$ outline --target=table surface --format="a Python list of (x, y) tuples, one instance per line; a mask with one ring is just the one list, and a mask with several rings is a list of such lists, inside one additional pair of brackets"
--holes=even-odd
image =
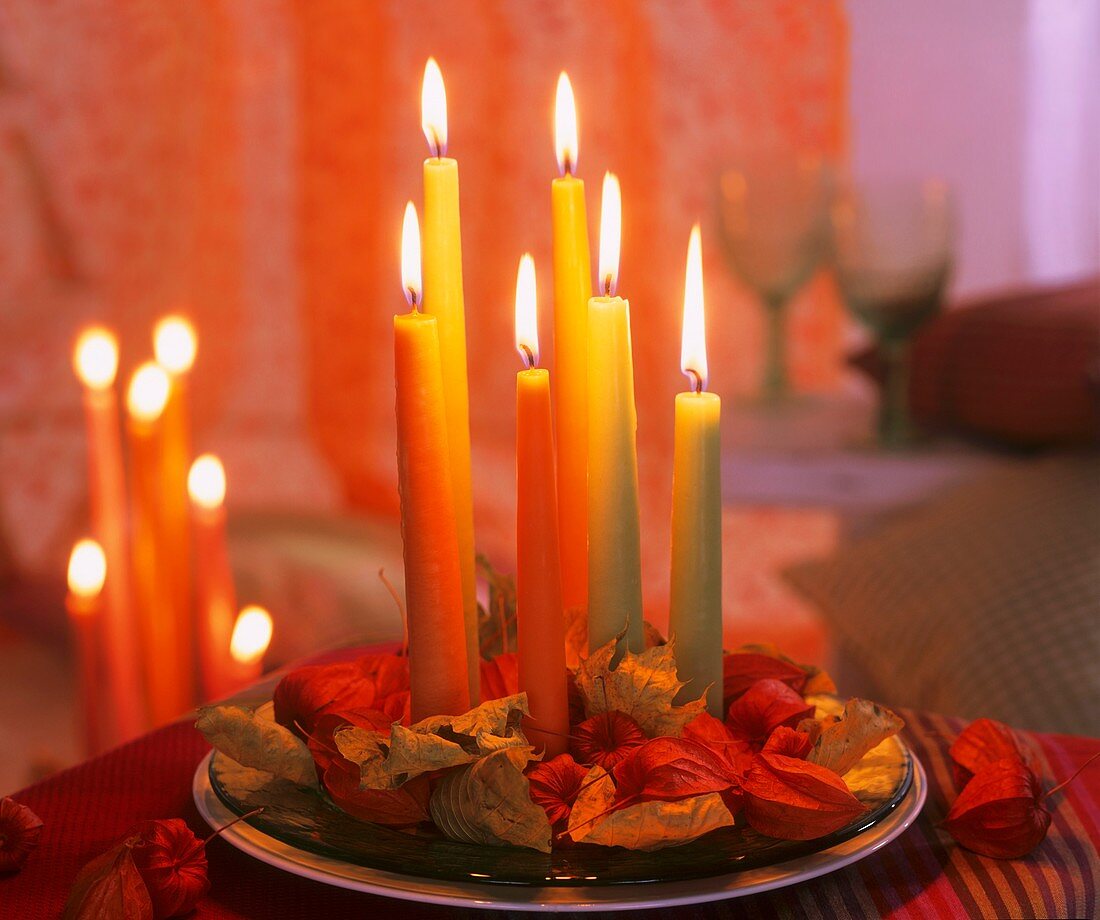
[[(926, 917), (931, 916), (1010, 917), (1097, 916), (1100, 880), (1100, 760), (1050, 803), (1053, 819), (1047, 840), (1026, 859), (1007, 861), (984, 858), (960, 848), (938, 827), (956, 794), (947, 749), (964, 722), (930, 713), (901, 711), (907, 723), (903, 736), (927, 769), (930, 795), (921, 817), (897, 841), (854, 866), (804, 884), (756, 896), (659, 912), (661, 916), (685, 918), (760, 917)], [(19, 874), (0, 877), (0, 916), (34, 920), (57, 917), (75, 875), (84, 864), (112, 846), (142, 819), (183, 817), (200, 837), (209, 833), (191, 799), (191, 776), (209, 747), (192, 725), (181, 721), (17, 793), (14, 798), (33, 809), (45, 822), (40, 845)], [(506, 917), (503, 913), (429, 906), (343, 891), (290, 875), (249, 858), (219, 839), (207, 846), (211, 890), (193, 916), (197, 918), (430, 917)], [(1033, 734), (1048, 788), (1071, 774), (1100, 748), (1100, 739)]]

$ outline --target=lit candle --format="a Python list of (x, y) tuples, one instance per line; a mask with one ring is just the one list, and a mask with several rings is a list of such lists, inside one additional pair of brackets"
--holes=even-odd
[(273, 621), (267, 610), (254, 604), (241, 609), (232, 630), (229, 647), (229, 654), (232, 664), (231, 683), (226, 692), (230, 693), (253, 684), (261, 678), (263, 671), (263, 658), (269, 646), (273, 633)]
[(226, 477), (221, 461), (213, 454), (203, 454), (193, 462), (188, 477), (188, 491), (190, 499), (198, 609), (198, 639), (203, 695), (206, 700), (217, 699), (233, 691), (236, 681), (232, 671), (228, 652), (233, 631), (236, 597), (227, 544), (225, 507)]
[(142, 657), (149, 712), (155, 724), (162, 724), (178, 716), (191, 707), (190, 672), (183, 673), (177, 646), (177, 629), (170, 582), (166, 576), (165, 558), (171, 544), (166, 535), (163, 502), (162, 459), (164, 444), (163, 416), (172, 385), (165, 370), (155, 362), (145, 362), (134, 372), (127, 393), (127, 430), (130, 448), (132, 505), (134, 515), (133, 562), (138, 617), (143, 651)]
[(621, 201), (618, 181), (610, 172), (604, 177), (598, 266), (600, 295), (588, 301), (588, 473), (591, 486), (588, 497), (588, 628), (590, 652), (602, 646), (626, 628), (626, 646), (637, 654), (645, 648), (642, 609), (638, 481), (636, 443), (636, 414), (628, 301), (616, 295), (621, 228)]
[(121, 743), (141, 733), (147, 727), (133, 605), (128, 533), (125, 475), (121, 444), (119, 414), (115, 386), (118, 364), (118, 344), (113, 332), (94, 326), (80, 335), (74, 350), (74, 368), (82, 384), (86, 428), (92, 529), (106, 556), (110, 576), (105, 585), (104, 613), (101, 624), (102, 645), (110, 718), (106, 727), (112, 742)]
[(517, 609), (519, 688), (527, 692), (531, 719), (524, 721), (528, 739), (544, 749), (547, 758), (567, 751), (569, 727), (567, 675), (565, 668), (564, 627), (558, 536), (558, 517), (549, 373), (539, 366), (535, 265), (530, 255), (523, 255), (518, 270), (515, 307), (516, 346), (526, 368), (517, 374)]
[(572, 86), (564, 71), (559, 77), (556, 98), (555, 136), (560, 176), (552, 181), (552, 208), (554, 287), (555, 385), (560, 552), (563, 602), (567, 608), (585, 608), (588, 589), (587, 448), (587, 369), (588, 303), (592, 293), (584, 182), (573, 175), (578, 155), (577, 119)]
[(469, 694), (474, 703), (480, 698), (478, 616), (476, 590), (465, 319), (461, 246), (458, 163), (447, 156), (447, 103), (442, 75), (434, 58), (429, 58), (425, 68), (422, 89), (422, 126), (431, 154), (423, 166), (424, 196), (423, 311), (436, 318), (445, 399), (446, 427), (453, 509), (459, 550)]
[(420, 241), (415, 208), (410, 201), (406, 208), (402, 236), (402, 281), (411, 312), (394, 317), (396, 404), (399, 484), (409, 650), (411, 713), (414, 722), (432, 715), (460, 714), (470, 709), (471, 697), (469, 686), (462, 583), (449, 460), (444, 392), (437, 318), (421, 313)]
[(161, 454), (161, 496), (166, 552), (162, 573), (169, 585), (176, 639), (175, 652), (179, 658), (179, 668), (185, 682), (180, 691), (187, 694), (188, 706), (195, 704), (195, 627), (191, 587), (191, 541), (187, 489), (188, 470), (192, 459), (189, 386), (189, 376), (197, 354), (197, 338), (193, 327), (187, 319), (178, 315), (169, 315), (159, 320), (154, 329), (153, 342), (156, 361), (168, 373), (171, 383), (168, 401), (163, 414), (163, 450)]
[(689, 684), (681, 691), (681, 698), (696, 698), (707, 689), (707, 709), (714, 717), (722, 718), (722, 546), (720, 469), (720, 397), (705, 391), (708, 378), (700, 233), (698, 223), (692, 229), (688, 249), (683, 316), (681, 368), (692, 384), (691, 391), (678, 394), (675, 403), (674, 463), (671, 540), (670, 636), (674, 639), (678, 676)]
[(94, 756), (105, 747), (101, 727), (100, 671), (99, 664), (98, 622), (101, 614), (101, 594), (107, 574), (106, 558), (100, 545), (92, 539), (82, 539), (75, 544), (70, 557), (67, 576), (68, 590), (66, 605), (73, 633), (78, 663), (78, 681), (80, 724), (85, 756)]

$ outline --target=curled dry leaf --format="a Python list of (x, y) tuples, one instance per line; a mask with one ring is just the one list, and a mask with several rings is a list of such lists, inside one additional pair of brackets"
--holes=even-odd
[(1034, 759), (1026, 749), (1020, 737), (1008, 726), (1001, 722), (986, 718), (980, 718), (970, 723), (960, 734), (948, 750), (955, 769), (955, 779), (960, 786), (964, 785), (982, 768), (1004, 758), (1019, 760), (1035, 772)]
[(134, 862), (132, 852), (138, 838), (134, 836), (89, 862), (77, 875), (60, 920), (153, 920), (154, 916), (152, 901), (145, 883)]
[(760, 833), (781, 839), (806, 840), (823, 836), (844, 827), (863, 812), (864, 808), (837, 774), (816, 764), (775, 753), (761, 753), (755, 756), (743, 784), (745, 800), (744, 813), (750, 825)]
[(321, 778), (335, 759), (345, 760), (335, 745), (334, 736), (335, 732), (346, 725), (356, 726), (369, 731), (389, 733), (393, 720), (380, 711), (368, 709), (324, 714), (317, 719), (313, 731), (308, 738), (307, 745), (316, 765), (318, 774)]
[(1045, 805), (1041, 785), (1035, 773), (1018, 757), (1012, 756), (981, 765), (956, 799), (944, 821), (944, 826), (956, 841), (974, 852), (995, 858), (1010, 859), (1025, 856), (1040, 844), (1045, 837), (1051, 821), (1051, 815)]
[(720, 794), (711, 793), (674, 801), (647, 801), (614, 811), (602, 820), (595, 823), (591, 831), (583, 837), (583, 842), (608, 846), (619, 846), (629, 849), (649, 851), (688, 843), (710, 832), (734, 824), (734, 819)]
[(551, 851), (551, 827), (546, 812), (532, 800), (528, 780), (522, 771), (534, 749), (513, 747), (497, 751), (470, 765), (449, 771), (438, 782), (429, 802), (430, 814), (437, 827), (450, 839), (481, 845), (527, 847), (546, 853)]
[(576, 683), (583, 700), (586, 717), (610, 711), (619, 711), (633, 718), (649, 737), (678, 737), (684, 726), (705, 709), (705, 695), (681, 706), (674, 705), (673, 700), (684, 683), (677, 678), (673, 642), (647, 649), (639, 655), (627, 651), (613, 670), (611, 664), (620, 636), (598, 649), (582, 662), (577, 672)]
[(0, 875), (20, 870), (33, 850), (37, 847), (44, 823), (32, 810), (9, 797), (0, 798)]
[(520, 727), (523, 716), (528, 715), (527, 696), (523, 693), (487, 702), (461, 715), (432, 717), (410, 726), (394, 725), (388, 735), (355, 726), (344, 726), (335, 732), (334, 741), (342, 756), (361, 767), (361, 788), (389, 789), (398, 787), (409, 779), (425, 773), (471, 763), (498, 750), (528, 746)]
[(808, 759), (829, 769), (840, 775), (844, 775), (870, 751), (902, 729), (905, 722), (891, 711), (871, 701), (860, 699), (850, 699), (846, 703), (842, 714), (838, 719), (823, 727), (813, 746)]
[(577, 725), (571, 730), (570, 750), (577, 762), (587, 765), (598, 764), (609, 771), (633, 750), (644, 744), (647, 740), (645, 733), (634, 719), (622, 712), (610, 711), (593, 716)]
[(307, 736), (312, 733), (317, 719), (325, 713), (363, 709), (377, 709), (385, 712), (395, 721), (401, 719), (406, 708), (409, 684), (408, 659), (391, 653), (370, 654), (354, 661), (304, 667), (288, 673), (276, 687), (274, 693), (275, 720), (283, 726)]
[(814, 714), (814, 706), (808, 703), (795, 691), (781, 681), (769, 678), (757, 681), (733, 703), (727, 714), (726, 723), (735, 736), (748, 742), (754, 749), (759, 750), (774, 730), (780, 726), (794, 727), (803, 719)]
[(810, 753), (812, 746), (809, 735), (801, 731), (797, 731), (786, 726), (780, 726), (772, 732), (760, 753), (774, 753), (805, 760)]
[(145, 885), (157, 919), (181, 916), (193, 910), (209, 889), (205, 845), (180, 818), (145, 821), (136, 830), (137, 840), (132, 849), (132, 860)]
[(196, 726), (212, 746), (236, 762), (290, 781), (302, 787), (317, 788), (318, 782), (313, 760), (309, 749), (299, 737), (283, 726), (267, 719), (244, 707), (233, 705), (200, 708)]
[(588, 770), (579, 764), (568, 754), (561, 754), (548, 761), (537, 764), (527, 772), (531, 797), (534, 802), (544, 809), (551, 824), (555, 826), (567, 821), (573, 805), (581, 789)]

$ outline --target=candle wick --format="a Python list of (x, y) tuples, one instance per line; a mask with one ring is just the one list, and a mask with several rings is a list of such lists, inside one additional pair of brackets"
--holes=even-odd
[(434, 158), (438, 159), (442, 158), (445, 152), (441, 139), (434, 125), (431, 129), (432, 136), (430, 142), (430, 149)]
[(414, 312), (419, 312), (420, 304), (421, 300), (419, 292), (414, 286), (410, 285), (407, 289), (407, 300)]
[(609, 272), (604, 279), (603, 288), (604, 296), (610, 298), (613, 292), (613, 275)]
[(519, 346), (527, 370), (533, 369), (537, 363), (532, 350), (529, 345), (522, 343)]
[(685, 372), (692, 382), (692, 386), (694, 393), (699, 394), (703, 392), (703, 381), (700, 373), (694, 369), (690, 368)]

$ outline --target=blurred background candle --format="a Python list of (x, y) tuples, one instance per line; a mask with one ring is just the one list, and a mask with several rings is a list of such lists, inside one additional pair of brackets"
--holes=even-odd
[(402, 237), (402, 283), (411, 311), (394, 317), (396, 406), (398, 449), (398, 471), (406, 598), (412, 720), (417, 721), (431, 715), (458, 714), (470, 709), (471, 697), (469, 686), (463, 596), (447, 440), (447, 427), (437, 319), (419, 312), (421, 297), (420, 241), (415, 209), (410, 201), (406, 208)]
[(169, 721), (188, 709), (192, 699), (189, 672), (184, 671), (176, 643), (178, 632), (165, 560), (171, 544), (167, 538), (163, 503), (162, 456), (164, 448), (163, 414), (169, 398), (171, 383), (166, 371), (154, 362), (145, 362), (132, 375), (127, 394), (127, 427), (131, 464), (131, 490), (133, 521), (133, 562), (136, 604), (142, 648), (141, 656), (150, 717), (156, 725)]
[(115, 388), (118, 364), (118, 344), (114, 333), (101, 327), (92, 327), (81, 333), (74, 350), (74, 368), (83, 388), (92, 530), (107, 558), (110, 575), (105, 586), (104, 612), (99, 621), (101, 656), (104, 662), (104, 678), (110, 705), (103, 733), (113, 742), (119, 743), (137, 735), (145, 728), (146, 722), (133, 607), (124, 462), (122, 452), (118, 403)]
[(227, 650), (231, 663), (230, 684), (226, 692), (231, 693), (255, 683), (263, 675), (263, 659), (273, 636), (273, 620), (267, 610), (257, 605), (250, 605), (241, 609), (232, 629), (230, 643)]
[(192, 324), (182, 315), (169, 315), (159, 320), (154, 329), (153, 342), (157, 362), (169, 375), (171, 387), (163, 415), (164, 440), (161, 456), (161, 497), (166, 545), (163, 573), (169, 584), (176, 640), (175, 652), (179, 658), (179, 669), (185, 683), (180, 692), (186, 692), (192, 705), (197, 699), (194, 694), (195, 678), (195, 626), (191, 586), (191, 543), (187, 488), (187, 476), (192, 457), (190, 411), (189, 376), (197, 354), (197, 338)]
[(70, 556), (67, 578), (68, 590), (66, 605), (71, 625), (78, 666), (78, 682), (80, 726), (85, 756), (93, 756), (108, 746), (102, 732), (102, 718), (101, 677), (98, 627), (102, 612), (101, 594), (107, 574), (107, 562), (101, 546), (95, 540), (83, 539), (76, 543)]
[(641, 552), (636, 437), (637, 424), (628, 301), (616, 295), (621, 229), (621, 200), (618, 180), (612, 173), (605, 174), (601, 210), (598, 283), (600, 294), (588, 302), (588, 477), (593, 486), (588, 495), (589, 651), (604, 645), (625, 628), (627, 648), (636, 654), (644, 649), (641, 579)]
[(531, 718), (524, 723), (530, 740), (551, 758), (568, 750), (569, 721), (564, 642), (564, 623), (558, 539), (558, 516), (549, 372), (538, 365), (539, 356), (535, 267), (531, 255), (523, 255), (518, 270), (515, 307), (515, 344), (526, 368), (517, 374), (517, 622), (520, 690), (527, 691)]
[(479, 650), (472, 495), (466, 339), (460, 222), (458, 165), (455, 159), (446, 157), (448, 131), (446, 94), (441, 72), (434, 58), (428, 58), (422, 85), (422, 127), (432, 153), (423, 166), (424, 195), (423, 310), (436, 318), (443, 382), (451, 486), (459, 552), (470, 700), (477, 701), (480, 693)]
[(203, 700), (217, 699), (233, 691), (233, 678), (229, 648), (233, 632), (236, 597), (227, 543), (225, 506), (226, 478), (222, 462), (213, 454), (203, 454), (194, 461), (188, 474), (188, 487), (191, 509), (198, 619), (197, 632)]
[(722, 718), (722, 547), (719, 425), (721, 402), (716, 394), (705, 392), (708, 378), (700, 230), (698, 223), (692, 228), (688, 250), (684, 297), (681, 368), (691, 382), (692, 390), (676, 395), (671, 543), (670, 637), (674, 640), (678, 675), (687, 685), (681, 690), (680, 699), (697, 698), (706, 689), (708, 710), (714, 717)]
[(555, 110), (555, 136), (559, 176), (552, 181), (552, 213), (554, 284), (555, 386), (557, 447), (558, 511), (563, 603), (569, 608), (586, 606), (588, 585), (587, 455), (587, 306), (592, 293), (584, 182), (573, 175), (578, 158), (578, 130), (574, 95), (568, 76), (563, 72), (558, 79)]

